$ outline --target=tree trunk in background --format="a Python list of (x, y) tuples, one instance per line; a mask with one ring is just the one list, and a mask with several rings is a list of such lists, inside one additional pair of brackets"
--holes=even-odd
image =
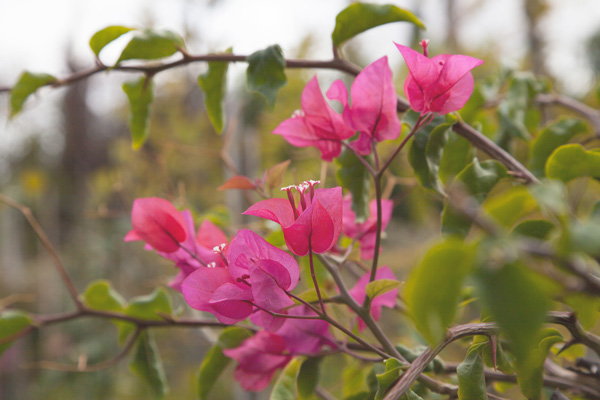
[(545, 72), (545, 61), (544, 48), (545, 42), (539, 30), (539, 24), (549, 7), (548, 8), (547, 0), (524, 0), (524, 8), (527, 25), (527, 36), (529, 61), (531, 70), (537, 75), (544, 74)]

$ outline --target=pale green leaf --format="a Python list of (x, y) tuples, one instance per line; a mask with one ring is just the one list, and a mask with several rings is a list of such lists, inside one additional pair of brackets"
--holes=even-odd
[[(229, 63), (221, 61), (208, 62), (208, 71), (204, 74), (198, 76), (198, 83), (205, 94), (205, 103), (209, 119), (215, 130), (218, 134), (222, 132), (225, 118), (224, 113), (223, 102), (226, 91), (226, 78)], [(228, 48), (227, 53), (231, 53), (232, 49)]]
[(274, 385), (270, 395), (269, 400), (296, 400), (296, 378), (300, 369), (301, 363), (300, 359), (294, 357), (288, 364), (280, 374)]
[[(32, 321), (29, 315), (21, 311), (15, 310), (5, 310), (0, 315), (0, 340), (10, 337), (19, 333), (31, 325)], [(12, 345), (12, 341), (0, 344), (0, 355), (8, 348)]]
[(403, 282), (395, 280), (389, 279), (380, 279), (375, 281), (367, 283), (365, 290), (367, 296), (371, 299), (375, 298), (375, 297), (397, 288), (401, 286)]
[(587, 177), (600, 178), (600, 152), (588, 151), (578, 144), (571, 144), (559, 147), (549, 157), (546, 164), (545, 170), (547, 178), (555, 179), (559, 179), (565, 182), (581, 177)]
[(55, 77), (51, 75), (42, 73), (36, 74), (26, 71), (20, 75), (20, 76), (16, 84), (12, 88), (10, 92), (10, 116), (11, 118), (17, 115), (22, 109), (23, 105), (29, 96), (41, 87), (48, 85), (56, 81)]
[(123, 26), (109, 26), (95, 33), (90, 40), (89, 44), (96, 57), (98, 57), (100, 52), (106, 45), (115, 40), (124, 34), (134, 29), (135, 28), (131, 28)]
[(145, 30), (137, 32), (123, 50), (116, 64), (126, 60), (137, 59), (148, 60), (164, 58), (172, 55), (181, 49), (185, 48), (183, 38), (179, 35), (171, 31), (165, 30), (159, 30), (145, 29)]
[(132, 145), (134, 149), (140, 148), (148, 137), (148, 128), (150, 112), (150, 106), (153, 100), (153, 81), (149, 78), (143, 77), (138, 80), (127, 82), (123, 85), (123, 89), (129, 99), (130, 107), (130, 128), (132, 136)]

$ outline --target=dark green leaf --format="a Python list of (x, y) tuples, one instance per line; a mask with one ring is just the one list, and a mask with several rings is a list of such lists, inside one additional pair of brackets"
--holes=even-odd
[[(497, 369), (507, 374), (512, 374), (515, 372), (514, 359), (510, 353), (504, 351), (501, 341), (496, 338), (496, 355), (495, 366), (491, 350), (491, 346), (486, 346), (482, 347), (483, 362), (487, 367)], [(478, 344), (487, 344), (490, 342), (490, 338), (486, 336), (476, 336), (473, 341), (473, 345)]]
[(545, 167), (546, 177), (553, 179), (559, 179), (566, 182), (579, 177), (589, 177), (600, 178), (600, 153), (593, 151), (586, 151), (580, 144), (572, 144), (559, 147), (549, 157)]
[(224, 330), (219, 337), (218, 341), (209, 351), (201, 364), (197, 380), (198, 384), (198, 395), (199, 399), (203, 400), (207, 399), (210, 392), (218, 378), (232, 360), (224, 355), (223, 349), (238, 347), (246, 339), (252, 336), (248, 330), (236, 327), (229, 327)]
[(17, 82), (11, 90), (10, 101), (10, 105), (11, 109), (10, 114), (11, 118), (19, 113), (28, 97), (41, 87), (52, 83), (57, 80), (54, 76), (47, 74), (35, 74), (25, 71), (20, 76)]
[(130, 128), (132, 136), (132, 145), (134, 149), (140, 148), (147, 138), (148, 134), (149, 111), (153, 98), (153, 83), (150, 78), (142, 77), (140, 80), (127, 82), (123, 85), (123, 89), (127, 95), (129, 100), (131, 111), (130, 124)]
[(546, 239), (551, 231), (554, 229), (554, 224), (546, 220), (539, 220), (528, 220), (521, 223), (516, 226), (513, 230), (514, 233), (539, 239)]
[(297, 385), (298, 399), (311, 399), (318, 384), (320, 373), (320, 364), (323, 358), (316, 357), (309, 358), (302, 362), (297, 378)]
[[(452, 124), (443, 122), (444, 118), (438, 115), (430, 124), (418, 130), (415, 134), (412, 140), (408, 155), (408, 159), (413, 169), (418, 180), (424, 187), (433, 189), (439, 193), (444, 194), (443, 188), (437, 174), (439, 167), (439, 162)], [(406, 122), (412, 125), (410, 119), (414, 118), (412, 114), (407, 113), (404, 119)]]
[(118, 59), (117, 64), (125, 60), (138, 59), (149, 60), (154, 59), (158, 59), (170, 56), (174, 54), (181, 49), (185, 48), (183, 38), (174, 32), (166, 30), (158, 31), (147, 29), (137, 33), (126, 46)]
[(391, 279), (380, 279), (375, 281), (367, 283), (365, 290), (368, 297), (372, 299), (377, 296), (397, 288), (403, 284), (403, 282)]
[(297, 358), (293, 358), (281, 373), (274, 385), (270, 395), (269, 400), (296, 400), (296, 380), (300, 367), (301, 361)]
[[(0, 315), (0, 340), (1, 340), (16, 334), (22, 331), (31, 325), (32, 321), (28, 314), (21, 311), (13, 310), (5, 310)], [(8, 348), (12, 345), (12, 341), (0, 344), (0, 355)]]
[(385, 24), (393, 22), (409, 22), (415, 24), (421, 29), (425, 29), (424, 24), (413, 14), (409, 11), (390, 4), (383, 5), (355, 2), (340, 12), (336, 18), (336, 25), (332, 35), (332, 39), (334, 46), (338, 46), (345, 41), (366, 30)]
[(517, 363), (517, 381), (522, 392), (529, 400), (536, 400), (541, 398), (541, 393), (543, 382), (543, 368), (545, 360), (551, 347), (555, 344), (564, 341), (561, 334), (557, 330), (550, 328), (545, 328), (536, 335), (535, 340), (536, 345), (531, 349), (530, 353), (526, 359)]
[[(226, 91), (226, 77), (229, 63), (218, 61), (208, 62), (208, 71), (198, 77), (198, 83), (205, 94), (205, 102), (209, 118), (216, 132), (221, 133), (223, 129), (224, 119), (223, 101)], [(228, 48), (227, 53), (231, 53), (232, 49)]]
[(564, 118), (544, 128), (543, 130), (533, 142), (531, 149), (530, 165), (530, 169), (536, 176), (541, 177), (545, 176), (545, 165), (548, 158), (556, 148), (567, 143), (574, 136), (585, 131), (587, 127), (585, 123), (578, 119), (570, 118)]
[(449, 132), (448, 137), (441, 160), (439, 164), (439, 177), (443, 183), (447, 183), (464, 169), (468, 165), (472, 162), (475, 155), (475, 152), (470, 142), (461, 136), (453, 132)]
[[(474, 159), (456, 178), (452, 185), (460, 185), (466, 193), (473, 198), (476, 203), (480, 204), (495, 185), (502, 179), (508, 176), (506, 172), (506, 167), (497, 161), (489, 160), (480, 163), (477, 159)], [(442, 218), (442, 233), (450, 235), (466, 236), (470, 229), (472, 222), (470, 218), (462, 215), (453, 209), (450, 205), (445, 204)]]
[[(407, 361), (412, 363), (423, 351), (427, 350), (427, 346), (418, 346), (414, 349), (410, 349), (402, 345), (396, 345), (395, 347), (399, 352)], [(424, 372), (431, 372), (442, 373), (444, 369), (444, 364), (440, 359), (436, 358), (431, 362), (430, 362), (424, 370)]]
[(350, 151), (344, 149), (339, 157), (335, 159), (335, 163), (339, 168), (336, 174), (337, 181), (341, 186), (352, 194), (352, 209), (356, 216), (356, 223), (364, 222), (369, 214), (369, 199), (370, 175), (368, 171), (361, 161)]
[(109, 26), (95, 33), (90, 40), (89, 44), (92, 50), (95, 54), (97, 58), (101, 50), (108, 44), (121, 36), (135, 28), (131, 28), (122, 26)]
[(145, 331), (140, 334), (137, 340), (135, 351), (129, 367), (132, 372), (145, 381), (150, 387), (156, 398), (162, 398), (169, 392), (168, 384), (161, 360), (151, 331)]
[(486, 388), (483, 359), (481, 352), (483, 347), (488, 346), (488, 344), (484, 343), (471, 346), (464, 361), (459, 364), (457, 368), (458, 385), (459, 385), (458, 394), (459, 400), (487, 400), (488, 398)]
[[(133, 298), (125, 310), (125, 314), (132, 317), (144, 320), (164, 320), (163, 314), (166, 316), (170, 316), (172, 312), (170, 300), (167, 293), (164, 289), (160, 288), (155, 290), (150, 294)], [(119, 339), (122, 341), (131, 333), (134, 327), (130, 323), (119, 328)]]
[(445, 336), (446, 330), (453, 321), (459, 299), (461, 287), (464, 278), (471, 268), (471, 251), (463, 242), (457, 239), (449, 239), (430, 248), (418, 267), (414, 270), (406, 284), (405, 297), (410, 313), (417, 329), (431, 345), (437, 345)]
[(272, 45), (263, 50), (257, 51), (248, 56), (248, 66), (246, 75), (248, 88), (261, 94), (265, 99), (269, 108), (273, 109), (275, 104), (276, 96), (279, 89), (287, 83), (287, 78), (285, 72), (285, 60), (281, 48), (277, 45)]
[(549, 307), (549, 300), (544, 290), (527, 269), (517, 261), (500, 267), (482, 267), (476, 275), (478, 291), (483, 304), (500, 327), (510, 341), (518, 363), (524, 361), (537, 344), (536, 337), (546, 317), (546, 313)]

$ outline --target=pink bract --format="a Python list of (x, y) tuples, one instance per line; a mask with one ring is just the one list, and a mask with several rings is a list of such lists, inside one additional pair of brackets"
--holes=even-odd
[[(362, 259), (371, 260), (374, 256), (376, 236), (377, 216), (377, 204), (375, 200), (371, 201), (369, 205), (370, 215), (363, 223), (356, 223), (356, 216), (351, 206), (353, 198), (349, 195), (344, 197), (343, 206), (343, 219), (342, 232), (349, 237), (358, 240), (360, 244), (361, 254)], [(382, 233), (386, 228), (391, 218), (393, 206), (393, 200), (382, 199)]]
[[(287, 318), (277, 333), (285, 340), (289, 352), (293, 354), (318, 354), (321, 348), (326, 345), (336, 349), (337, 346), (335, 339), (329, 330), (329, 323), (319, 319), (301, 319)], [(316, 316), (316, 314), (306, 306), (302, 305), (288, 310), (288, 314), (292, 316)]]
[[(413, 110), (422, 113), (437, 113), (442, 115), (461, 109), (466, 103), (473, 92), (474, 84), (473, 76), (470, 71), (484, 62), (479, 59), (464, 55), (457, 55), (441, 54), (430, 59), (426, 56), (408, 47), (395, 43), (404, 58), (409, 70), (409, 74), (404, 85), (405, 94)], [(427, 53), (427, 42), (423, 41), (422, 46)]]
[(308, 82), (303, 91), (301, 100), (302, 110), (297, 112), (291, 117), (282, 122), (272, 133), (282, 135), (291, 145), (299, 147), (315, 146), (321, 151), (323, 160), (330, 161), (341, 153), (341, 141), (354, 135), (355, 131), (346, 125), (342, 116), (334, 111), (324, 98), (318, 83), (316, 75)]
[(265, 331), (259, 331), (256, 335), (247, 339), (237, 348), (223, 350), (223, 353), (229, 357), (236, 360), (239, 363), (234, 372), (234, 377), (241, 385), (245, 390), (254, 391), (260, 391), (267, 387), (277, 369), (283, 368), (292, 358), (290, 354), (285, 354), (287, 349), (285, 340), (276, 334)]
[(373, 141), (392, 140), (397, 139), (401, 131), (401, 124), (397, 114), (397, 95), (393, 84), (392, 73), (386, 56), (379, 59), (367, 66), (358, 75), (351, 86), (351, 104), (349, 104), (348, 92), (344, 83), (340, 80), (335, 81), (327, 92), (328, 98), (340, 101), (344, 107), (344, 118), (349, 125), (360, 134), (358, 139), (350, 144), (362, 155), (370, 154)]
[(139, 198), (134, 201), (132, 209), (132, 224), (133, 228), (125, 237), (124, 241), (142, 240), (149, 244), (153, 248), (159, 251), (170, 253), (177, 251), (180, 245), (187, 237), (184, 218), (178, 210), (168, 201), (160, 198), (153, 197), (151, 198)]
[[(398, 293), (398, 289), (394, 289), (374, 298), (371, 304), (371, 313), (375, 321), (377, 321), (381, 318), (381, 312), (383, 307), (393, 308), (395, 305)], [(357, 282), (353, 288), (349, 291), (354, 300), (361, 304), (364, 302), (366, 295), (366, 285), (369, 283), (370, 273), (365, 273)], [(396, 279), (389, 267), (383, 266), (378, 269), (376, 273), (375, 280), (386, 279)], [(360, 318), (358, 322), (359, 331), (362, 331), (366, 326)]]
[(310, 248), (316, 253), (323, 253), (329, 250), (337, 241), (341, 232), (342, 218), (342, 191), (340, 186), (335, 188), (311, 190), (301, 194), (305, 206), (298, 208), (287, 199), (276, 198), (264, 200), (253, 205), (242, 214), (261, 217), (279, 223), (282, 227), (286, 243), (291, 252), (300, 256), (308, 254)]

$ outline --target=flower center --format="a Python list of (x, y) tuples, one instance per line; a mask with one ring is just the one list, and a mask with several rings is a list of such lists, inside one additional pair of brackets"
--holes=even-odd
[[(294, 215), (294, 220), (298, 219), (300, 213), (304, 212), (312, 203), (315, 193), (315, 186), (321, 182), (319, 181), (309, 180), (297, 185), (293, 185), (279, 189), (282, 191), (286, 191), (289, 203), (292, 208)], [(294, 194), (291, 189), (295, 189), (299, 192), (300, 204), (300, 211), (296, 206)]]

